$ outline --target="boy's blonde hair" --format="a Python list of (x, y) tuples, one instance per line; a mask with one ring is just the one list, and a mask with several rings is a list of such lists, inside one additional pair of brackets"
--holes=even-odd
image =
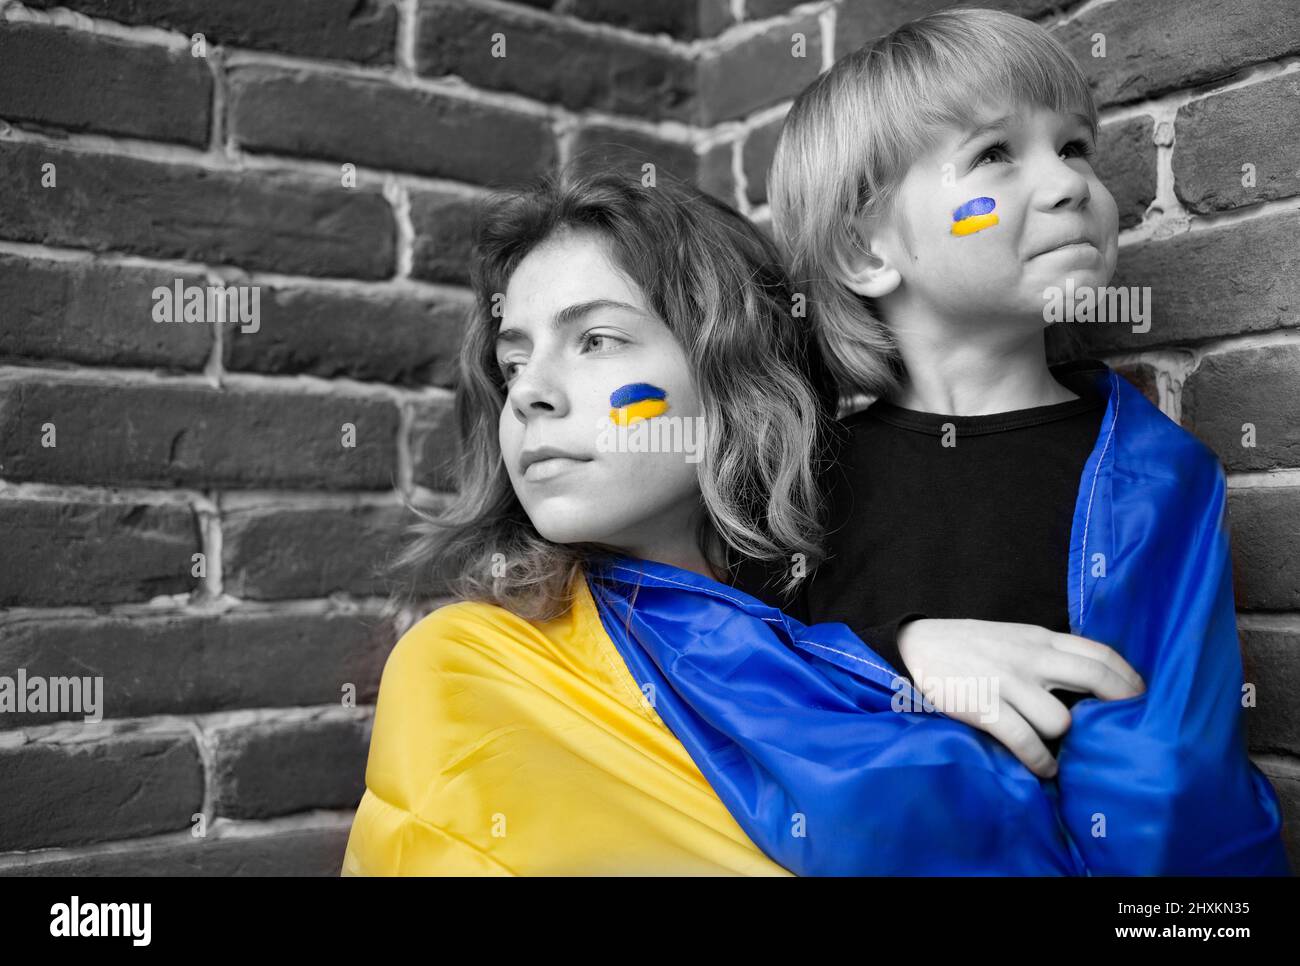
[(1082, 113), (1097, 131), (1097, 112), (1086, 78), (1069, 53), (1045, 29), (1015, 15), (983, 8), (952, 8), (919, 18), (843, 57), (797, 97), (785, 120), (767, 180), (773, 228), (796, 288), (806, 295), (818, 337), (841, 394), (881, 396), (897, 386), (903, 371), (892, 337), (870, 300), (841, 284), (851, 254), (864, 246), (853, 224), (859, 216), (888, 216), (899, 185), (915, 159), (934, 143), (939, 125), (972, 124), (973, 106), (982, 97)]

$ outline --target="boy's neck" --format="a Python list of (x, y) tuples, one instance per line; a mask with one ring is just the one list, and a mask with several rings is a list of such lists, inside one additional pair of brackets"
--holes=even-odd
[(942, 335), (913, 331), (910, 335), (896, 330), (896, 339), (907, 375), (902, 386), (887, 397), (889, 402), (909, 410), (960, 416), (990, 415), (1062, 403), (1079, 397), (1053, 378), (1047, 364), (1044, 331), (987, 336), (981, 339), (956, 339), (951, 331)]

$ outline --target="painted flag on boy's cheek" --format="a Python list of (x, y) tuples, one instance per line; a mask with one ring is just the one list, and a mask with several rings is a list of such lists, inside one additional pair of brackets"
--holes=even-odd
[(992, 197), (981, 196), (966, 202), (954, 210), (951, 234), (958, 236), (968, 235), (998, 224), (998, 216), (994, 211), (996, 203)]
[(1085, 467), (1073, 521), (1069, 591), (1071, 632), (1114, 647), (1143, 677), (1146, 692), (1122, 701), (1082, 700), (1071, 709), (1072, 723), (1061, 745), (1057, 780), (1063, 819), (1092, 874), (1153, 875), (1290, 875), (1282, 837), (1279, 798), (1267, 779), (1248, 758), (1242, 697), (1243, 674), (1236, 625), (1225, 505), (1226, 481), (1215, 455), (1110, 369), (1100, 368), (1095, 379), (1108, 404), (1098, 442)]
[(922, 711), (923, 699), (843, 623), (806, 626), (734, 588), (681, 568), (641, 559), (615, 557), (588, 567), (588, 583), (604, 628), (637, 683), (748, 837), (772, 860), (800, 875), (1081, 875), (1087, 872), (1057, 813), (1054, 787), (1033, 775), (1008, 750), (985, 733), (937, 713)]

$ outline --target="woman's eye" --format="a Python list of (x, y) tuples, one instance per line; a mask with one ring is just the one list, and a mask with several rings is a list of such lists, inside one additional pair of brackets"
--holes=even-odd
[[(582, 343), (584, 348), (590, 347), (593, 341), (607, 340), (606, 348), (624, 341), (608, 334), (600, 333), (588, 333), (583, 336)], [(601, 351), (598, 346), (595, 351)]]
[(1007, 146), (1005, 142), (999, 142), (983, 150), (976, 158), (972, 167), (976, 167), (981, 166), (986, 159), (991, 160), (998, 158), (1005, 158), (1007, 151)]
[(1067, 143), (1062, 149), (1062, 154), (1071, 153), (1077, 157), (1081, 157), (1085, 159), (1091, 159), (1094, 153), (1094, 149), (1092, 145), (1088, 140), (1078, 139)]

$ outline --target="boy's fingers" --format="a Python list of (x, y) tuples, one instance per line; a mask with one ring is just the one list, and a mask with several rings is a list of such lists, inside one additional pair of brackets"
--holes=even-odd
[(1131, 697), (1142, 691), (1127, 678), (1101, 661), (1088, 657), (1049, 648), (1034, 663), (1034, 669), (1047, 689), (1057, 688), (1090, 693), (1104, 700), (1115, 700)]
[(992, 721), (984, 721), (978, 711), (944, 712), (949, 716), (979, 730), (983, 730), (1002, 744), (1032, 772), (1042, 778), (1053, 778), (1057, 771), (1057, 764), (1034, 728), (1006, 700), (1000, 700)]
[(1118, 652), (1106, 645), (1081, 636), (1064, 633), (1052, 632), (1049, 644), (1053, 649), (1098, 661), (1117, 674), (1129, 681), (1138, 694), (1145, 689), (1145, 683), (1139, 674)]
[(1033, 729), (1042, 739), (1055, 739), (1065, 734), (1072, 722), (1071, 714), (1065, 704), (1047, 690), (1030, 681), (1018, 676), (1005, 676), (999, 680), (999, 697), (1006, 703), (1010, 704), (1015, 710)]

